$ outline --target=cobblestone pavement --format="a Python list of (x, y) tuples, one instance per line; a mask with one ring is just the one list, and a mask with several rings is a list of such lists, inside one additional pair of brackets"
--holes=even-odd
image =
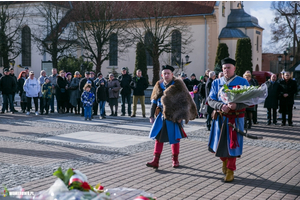
[[(170, 145), (166, 144), (160, 160), (160, 166), (158, 170), (154, 170), (145, 166), (146, 162), (151, 161), (154, 143), (150, 138), (149, 141), (121, 148), (109, 147), (102, 145), (92, 145), (76, 143), (40, 140), (46, 138), (82, 131), (100, 132), (113, 133), (148, 137), (149, 132), (144, 129), (138, 130), (133, 126), (138, 123), (148, 122), (148, 119), (142, 118), (139, 104), (136, 118), (124, 117), (109, 117), (105, 120), (112, 123), (101, 123), (97, 116), (92, 122), (84, 121), (82, 117), (71, 114), (60, 115), (56, 113), (45, 116), (26, 115), (22, 113), (0, 115), (0, 183), (10, 187), (21, 185), (27, 191), (37, 192), (49, 188), (54, 182), (56, 178), (51, 175), (60, 165), (64, 170), (70, 167), (80, 170), (88, 176), (89, 182), (93, 185), (100, 182), (107, 188), (123, 187), (140, 189), (153, 194), (159, 199), (300, 199), (300, 101), (296, 101), (293, 121), (294, 127), (276, 125), (266, 126), (266, 111), (261, 103), (259, 106), (258, 117), (259, 124), (255, 124), (248, 133), (264, 136), (263, 140), (244, 139), (244, 151), (242, 157), (237, 160), (237, 169), (235, 173), (235, 180), (231, 183), (224, 183), (221, 168), (222, 162), (207, 150), (209, 132), (204, 128), (205, 120), (200, 118), (188, 123), (198, 129), (188, 133), (188, 139), (181, 140), (181, 147), (179, 159), (180, 167), (176, 169), (171, 168), (171, 154)], [(145, 107), (149, 112), (149, 104)], [(111, 112), (107, 108), (107, 115)]]

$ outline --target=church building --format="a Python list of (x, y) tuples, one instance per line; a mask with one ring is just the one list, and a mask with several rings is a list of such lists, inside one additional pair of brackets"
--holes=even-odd
[[(217, 49), (219, 43), (226, 43), (229, 49), (229, 57), (235, 58), (237, 39), (250, 37), (252, 45), (252, 55), (253, 71), (257, 71), (261, 70), (262, 60), (262, 40), (263, 28), (259, 26), (257, 18), (248, 14), (244, 11), (242, 1), (185, 1), (184, 4), (190, 9), (183, 9), (182, 13), (177, 16), (189, 25), (192, 36), (192, 42), (189, 47), (190, 51), (188, 54), (182, 54), (180, 57), (180, 62), (187, 57), (191, 63), (184, 68), (184, 72), (188, 75), (195, 73), (198, 79), (202, 74), (203, 76), (206, 69), (214, 70), (215, 65), (215, 60)], [(15, 60), (15, 66), (20, 65), (23, 67), (29, 67), (29, 70), (35, 72), (36, 78), (42, 69), (47, 70), (47, 77), (51, 73), (51, 65), (46, 65), (47, 62), (51, 63), (51, 56), (47, 54), (43, 54), (38, 50), (37, 45), (29, 35), (36, 27), (35, 23), (39, 17), (32, 9), (28, 9), (26, 19), (26, 23), (21, 32), (21, 44), (23, 48), (30, 49), (26, 54), (22, 52)], [(125, 54), (119, 57), (117, 56), (113, 57), (114, 60), (107, 60), (102, 65), (101, 72), (106, 75), (114, 68), (117, 72), (121, 73), (122, 67), (128, 67), (130, 73), (133, 73), (135, 64), (136, 52), (136, 43), (129, 48)], [(62, 7), (65, 11), (65, 15), (76, 11), (76, 3), (70, 1), (62, 3)], [(173, 64), (180, 73), (180, 68), (170, 61), (171, 53), (163, 53), (159, 59), (160, 65), (169, 64)], [(153, 65), (151, 58), (147, 58), (147, 64), (149, 80), (151, 82), (153, 75), (152, 69)], [(77, 51), (73, 54), (78, 57), (86, 53), (83, 49), (78, 46)], [(18, 74), (24, 69), (15, 67), (15, 73)], [(37, 2), (24, 2), (23, 0), (22, 4), (32, 5)], [(118, 48), (117, 42), (109, 48)], [(65, 17), (61, 15), (61, 20)], [(3, 71), (3, 65), (0, 70)], [(177, 36), (181, 34), (180, 31)]]

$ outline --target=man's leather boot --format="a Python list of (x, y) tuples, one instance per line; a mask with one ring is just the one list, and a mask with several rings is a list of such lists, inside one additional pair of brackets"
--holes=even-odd
[(172, 167), (174, 168), (178, 168), (179, 167), (178, 154), (173, 154), (172, 157)]
[(151, 161), (153, 162), (149, 162), (145, 165), (148, 167), (152, 167), (156, 169), (159, 167), (159, 163), (160, 155), (162, 154), (155, 153), (154, 156), (153, 160)]
[(226, 175), (224, 179), (225, 182), (230, 182), (234, 180), (234, 172), (232, 170), (228, 169), (227, 170)]

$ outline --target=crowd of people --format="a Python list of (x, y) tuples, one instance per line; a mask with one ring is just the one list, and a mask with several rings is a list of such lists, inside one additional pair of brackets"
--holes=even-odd
[[(127, 101), (127, 112), (129, 116), (136, 117), (137, 104), (139, 99), (141, 104), (143, 117), (146, 118), (145, 105), (145, 95), (144, 91), (148, 88), (148, 81), (142, 75), (142, 71), (138, 69), (134, 77), (128, 74), (128, 70), (124, 66), (122, 73), (119, 77), (114, 77), (114, 74), (109, 74), (108, 79), (104, 78), (103, 73), (98, 73), (96, 77), (94, 71), (86, 71), (83, 78), (78, 70), (73, 74), (62, 70), (58, 73), (56, 68), (52, 68), (52, 74), (47, 76), (45, 70), (41, 70), (39, 78), (36, 78), (34, 72), (26, 68), (17, 77), (14, 73), (14, 68), (4, 69), (4, 75), (0, 79), (0, 90), (2, 93), (3, 103), (1, 113), (10, 112), (10, 113), (21, 112), (30, 115), (32, 107), (32, 99), (34, 103), (34, 115), (47, 115), (55, 112), (55, 98), (57, 103), (57, 110), (58, 114), (71, 113), (74, 111), (75, 115), (85, 116), (85, 120), (92, 120), (93, 115), (98, 115), (98, 110), (100, 119), (106, 118), (105, 107), (106, 102), (108, 102), (111, 110), (110, 116), (118, 116), (118, 102), (119, 94), (121, 94), (121, 100), (122, 112), (121, 116), (125, 116), (125, 101)], [(20, 104), (21, 110), (19, 111), (14, 108), (15, 96), (18, 93), (20, 97)], [(131, 116), (131, 95), (133, 89), (133, 113)]]
[[(32, 108), (32, 99), (34, 104), (34, 115), (54, 113), (54, 102), (55, 98), (57, 102), (57, 112), (61, 114), (73, 112), (77, 115), (85, 116), (85, 111), (91, 107), (91, 114), (84, 119), (91, 119), (99, 113), (100, 120), (106, 118), (105, 106), (108, 101), (111, 111), (110, 116), (118, 116), (118, 98), (121, 93), (121, 116), (125, 116), (127, 111), (128, 116), (135, 117), (136, 113), (138, 100), (140, 101), (142, 112), (142, 116), (146, 118), (145, 105), (145, 95), (144, 91), (148, 88), (148, 82), (142, 75), (142, 70), (137, 70), (134, 78), (129, 74), (127, 68), (123, 67), (119, 77), (114, 77), (114, 74), (109, 74), (108, 80), (99, 72), (96, 77), (94, 72), (85, 72), (84, 77), (77, 71), (73, 74), (61, 70), (58, 74), (57, 69), (53, 68), (51, 75), (47, 76), (45, 70), (41, 70), (39, 78), (35, 78), (35, 74), (27, 68), (17, 76), (14, 73), (14, 68), (4, 69), (4, 75), (0, 80), (0, 90), (2, 93), (3, 103), (1, 113), (9, 112), (13, 113), (18, 112), (14, 107), (15, 95), (19, 93), (21, 112), (29, 115)], [(291, 73), (282, 71), (279, 79), (274, 73), (266, 83), (268, 87), (268, 96), (264, 104), (264, 108), (267, 108), (267, 125), (271, 125), (271, 118), (273, 118), (273, 124), (277, 125), (277, 109), (281, 113), (279, 119), (282, 118), (282, 126), (286, 125), (286, 121), (288, 121), (288, 125), (292, 126), (292, 113), (294, 101), (294, 97), (297, 92), (297, 84), (291, 77)], [(191, 94), (197, 108), (198, 113), (197, 118), (206, 118), (206, 127), (210, 131), (212, 121), (211, 114), (213, 110), (208, 104), (207, 100), (210, 93), (212, 83), (215, 79), (219, 79), (225, 76), (223, 72), (217, 73), (208, 69), (203, 76), (197, 79), (195, 73), (190, 74), (190, 80), (184, 72), (177, 75), (184, 83)], [(245, 121), (245, 128), (251, 129), (252, 125), (258, 123), (257, 118), (257, 106), (251, 106), (246, 108)], [(258, 86), (257, 80), (253, 78), (250, 71), (246, 71), (242, 77), (248, 81), (249, 85)], [(83, 94), (87, 95), (87, 90), (95, 96), (88, 100), (84, 98)], [(87, 83), (91, 87), (84, 87)], [(133, 97), (131, 100), (131, 94), (133, 90)], [(133, 99), (133, 111), (131, 107)], [(127, 109), (125, 108), (127, 102)]]

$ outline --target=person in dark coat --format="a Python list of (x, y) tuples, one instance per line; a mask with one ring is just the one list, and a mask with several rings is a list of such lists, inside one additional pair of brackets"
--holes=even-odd
[[(95, 93), (94, 89), (95, 87), (94, 88), (94, 83), (90, 78), (90, 72), (88, 71), (85, 72), (85, 77), (80, 80), (79, 87), (79, 92), (81, 97), (81, 94), (84, 92), (83, 88), (88, 81), (89, 81), (92, 87), (91, 90), (92, 93)], [(82, 102), (81, 103), (82, 111), (81, 116), (84, 116), (84, 108)]]
[(267, 125), (270, 125), (271, 123), (271, 115), (272, 117), (271, 110), (273, 113), (273, 124), (277, 125), (277, 112), (278, 106), (279, 88), (279, 84), (276, 80), (277, 78), (276, 74), (274, 74), (270, 77), (272, 78), (265, 83), (267, 85), (268, 89), (268, 95), (264, 103), (264, 108), (267, 108), (267, 121), (268, 119)]
[(279, 89), (280, 95), (279, 93), (280, 103), (280, 111), (282, 114), (282, 122), (281, 126), (285, 126), (286, 124), (286, 113), (288, 116), (288, 122), (289, 126), (293, 126), (292, 119), (292, 113), (294, 102), (294, 96), (297, 91), (297, 82), (291, 79), (291, 77), (290, 72), (285, 72), (284, 76), (284, 80), (280, 81), (279, 85), (280, 85)]
[(132, 90), (133, 88), (133, 114), (130, 116), (132, 117), (136, 117), (137, 103), (139, 99), (141, 104), (142, 110), (142, 114), (144, 118), (146, 117), (145, 108), (145, 95), (144, 91), (148, 88), (148, 81), (142, 76), (142, 72), (139, 68), (136, 72), (136, 76), (132, 79), (131, 85), (130, 83)]
[[(13, 104), (15, 101), (15, 95), (18, 91), (17, 82), (17, 78), (14, 73), (14, 68), (11, 67), (9, 70), (10, 71), (10, 75), (15, 81), (16, 86), (15, 91), (12, 96), (13, 98)], [(14, 112), (19, 112), (16, 110), (14, 110)]]
[(17, 85), (16, 84), (15, 80), (10, 76), (10, 73), (8, 69), (6, 69), (8, 68), (4, 69), (4, 75), (0, 80), (0, 90), (2, 91), (3, 105), (1, 113), (4, 113), (5, 110), (8, 106), (8, 102), (10, 105), (10, 110), (12, 114), (16, 111), (15, 110), (13, 103), (13, 97), (12, 97), (16, 90)]
[(74, 74), (74, 78), (73, 78), (69, 88), (68, 88), (70, 91), (70, 103), (75, 109), (75, 115), (78, 114), (80, 114), (80, 109), (81, 97), (81, 93), (79, 91), (80, 76), (80, 72), (78, 71), (77, 70)]
[[(197, 112), (199, 111), (200, 107), (200, 98), (198, 84), (201, 82), (196, 79), (196, 76), (193, 72), (190, 77), (191, 78), (189, 88), (190, 91), (190, 88), (192, 92), (193, 90), (194, 95), (193, 99), (195, 103), (197, 108)], [(199, 115), (197, 115), (196, 118), (199, 118)]]
[(121, 116), (125, 116), (125, 99), (127, 100), (128, 106), (127, 113), (128, 111), (128, 116), (131, 116), (131, 89), (130, 84), (132, 80), (132, 79), (131, 75), (129, 75), (126, 68), (124, 66), (122, 69), (122, 75), (119, 76), (118, 79), (120, 83), (121, 89), (122, 87), (121, 94), (121, 102), (122, 112)]
[(73, 107), (74, 107), (70, 102), (71, 90), (72, 92), (71, 88), (72, 78), (73, 80), (72, 75), (72, 73), (71, 72), (67, 72), (65, 75), (65, 76), (67, 83), (67, 95), (66, 110), (67, 110), (66, 113), (70, 113), (69, 112), (73, 113)]
[(96, 93), (96, 101), (99, 105), (99, 108), (100, 114), (99, 118), (102, 119), (106, 118), (105, 115), (105, 105), (108, 98), (108, 87), (107, 82), (103, 76), (102, 73), (98, 73), (97, 76), (98, 77), (95, 81), (95, 85), (97, 86)]
[(187, 77), (187, 75), (183, 72), (182, 71), (180, 76), (183, 81), (184, 82), (186, 86), (189, 91), (193, 91), (192, 90), (190, 87), (190, 81)]
[[(214, 71), (210, 71), (209, 74), (209, 78), (207, 82), (206, 83), (205, 89), (206, 99), (210, 96), (209, 95), (212, 83), (215, 80), (216, 76), (216, 75)], [(209, 131), (211, 127), (211, 123), (212, 119), (211, 115), (214, 109), (208, 105), (207, 106), (207, 118), (206, 122), (207, 130)]]
[(196, 84), (196, 86), (201, 82), (196, 79), (196, 76), (193, 72), (190, 77), (190, 80), (189, 91), (193, 91), (193, 88)]
[[(109, 116), (117, 116), (118, 106), (119, 90), (120, 92), (121, 87), (119, 81), (116, 79), (115, 79), (113, 74), (109, 74), (108, 89), (108, 93), (110, 109), (111, 109), (111, 115)], [(113, 108), (115, 105), (115, 111), (114, 113)]]
[(65, 77), (65, 73), (62, 69), (59, 76), (57, 76), (57, 87), (56, 91), (57, 99), (57, 103), (59, 110), (59, 112), (60, 114), (64, 114), (68, 98), (67, 95), (67, 85), (68, 83)]
[(200, 104), (199, 106), (200, 110), (199, 115), (200, 118), (204, 118), (202, 117), (206, 114), (204, 113), (202, 113), (201, 110), (205, 104), (206, 100), (205, 88), (206, 84), (204, 76), (201, 76), (200, 78), (200, 82), (197, 86), (200, 100)]
[[(251, 106), (248, 106), (246, 109), (245, 122), (244, 120), (245, 124), (245, 128), (251, 129), (252, 125), (253, 112), (254, 113), (256, 109), (255, 105)], [(249, 73), (246, 72), (243, 76), (248, 82), (250, 86), (256, 86), (256, 84), (251, 77), (251, 73), (247, 72)], [(247, 124), (247, 120), (248, 122), (248, 127)]]
[(25, 113), (26, 109), (27, 100), (26, 93), (23, 88), (26, 78), (26, 73), (25, 71), (21, 71), (18, 77), (17, 81), (17, 85), (19, 93), (20, 99), (20, 104), (22, 112)]

